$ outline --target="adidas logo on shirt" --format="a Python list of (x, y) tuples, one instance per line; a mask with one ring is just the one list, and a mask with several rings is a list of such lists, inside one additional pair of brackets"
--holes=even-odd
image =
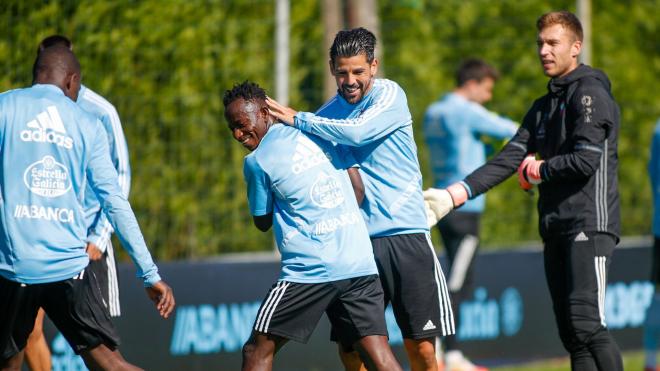
[(298, 136), (295, 151), (291, 161), (293, 161), (292, 170), (293, 174), (299, 174), (323, 163), (330, 161), (330, 156), (324, 153), (318, 145), (305, 136), (301, 135)]
[(423, 328), (423, 331), (431, 330), (436, 329), (436, 327), (430, 319), (425, 325)]
[(584, 241), (588, 241), (589, 239), (584, 232), (580, 232), (576, 237), (574, 240), (576, 242)]
[(66, 131), (60, 116), (55, 106), (49, 106), (46, 111), (39, 113), (35, 120), (31, 120), (27, 124), (28, 129), (21, 131), (20, 136), (21, 140), (25, 142), (30, 142), (53, 143), (59, 146), (69, 149), (73, 148), (73, 139), (66, 135)]

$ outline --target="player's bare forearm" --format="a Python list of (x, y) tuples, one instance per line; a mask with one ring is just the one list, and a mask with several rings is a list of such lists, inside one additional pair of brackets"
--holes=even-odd
[(354, 192), (358, 205), (361, 205), (364, 199), (365, 193), (365, 188), (361, 177), (357, 168), (349, 168), (347, 170)]

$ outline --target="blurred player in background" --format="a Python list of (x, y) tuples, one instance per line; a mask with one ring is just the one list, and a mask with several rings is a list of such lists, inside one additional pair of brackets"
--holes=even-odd
[(660, 371), (660, 367), (657, 366), (657, 352), (660, 342), (660, 119), (655, 126), (652, 142), (650, 158), (648, 169), (651, 182), (652, 193), (654, 205), (653, 228), (654, 242), (652, 256), (651, 282), (655, 285), (656, 291), (652, 302), (647, 311), (646, 318), (644, 325), (644, 338), (643, 342), (645, 354), (645, 371)]
[(366, 227), (359, 210), (357, 199), (362, 201), (364, 189), (351, 154), (345, 149), (320, 138), (274, 122), (266, 105), (266, 92), (257, 85), (246, 81), (225, 93), (223, 100), (226, 118), (233, 137), (251, 152), (243, 161), (249, 207), (257, 228), (266, 232), (272, 225), (281, 257), (280, 279), (273, 285), (259, 310), (251, 336), (243, 348), (243, 370), (271, 370), (275, 353), (290, 339), (305, 344), (325, 311), (340, 340), (356, 348), (375, 370), (401, 370), (387, 342), (387, 330), (383, 310), (383, 292), (378, 279), (378, 273)]
[(39, 308), (43, 308), (77, 354), (81, 355), (89, 369), (138, 369), (126, 362), (118, 351), (119, 339), (103, 302), (96, 275), (89, 267), (89, 257), (85, 250), (87, 230), (83, 213), (82, 195), (88, 182), (101, 201), (105, 212), (136, 266), (138, 277), (143, 280), (148, 295), (155, 303), (160, 315), (166, 319), (175, 307), (173, 292), (160, 277), (145, 243), (134, 215), (117, 181), (117, 174), (110, 159), (106, 135), (99, 120), (75, 104), (80, 87), (80, 66), (74, 54), (67, 47), (55, 46), (42, 50), (34, 67), (34, 87), (13, 90), (0, 95), (0, 151), (3, 155), (0, 173), (2, 203), (0, 209), (1, 226), (0, 257), (0, 368), (14, 370), (21, 368), (28, 337), (34, 326)]
[(518, 132), (496, 156), (464, 179), (443, 189), (428, 189), (424, 195), (439, 219), (452, 209), (496, 186), (518, 170), (520, 184), (526, 190), (537, 184), (540, 192), (538, 204), (540, 233), (543, 240), (545, 272), (561, 341), (570, 354), (572, 369), (584, 371), (619, 371), (623, 369), (620, 351), (605, 322), (605, 292), (607, 285), (607, 274), (614, 249), (619, 240), (620, 224), (617, 172), (618, 165), (617, 148), (620, 114), (611, 92), (611, 83), (603, 72), (576, 62), (582, 46), (583, 33), (579, 19), (570, 12), (560, 11), (543, 14), (537, 21), (537, 39), (538, 53), (545, 75), (550, 77), (547, 94), (536, 100), (526, 115)]
[[(88, 184), (84, 200), (86, 213), (85, 217), (87, 226), (87, 251), (90, 258), (90, 267), (95, 273), (100, 285), (105, 305), (111, 316), (116, 317), (121, 314), (119, 300), (117, 267), (111, 242), (112, 227), (102, 210), (96, 195)], [(76, 103), (82, 108), (97, 117), (102, 123), (107, 136), (111, 159), (118, 175), (118, 181), (124, 196), (128, 198), (130, 187), (130, 167), (127, 146), (120, 120), (115, 107), (104, 98), (82, 84)], [(41, 309), (35, 323), (35, 328), (30, 336), (26, 350), (26, 360), (32, 371), (50, 370), (50, 353), (43, 332), (43, 312)], [(43, 39), (38, 46), (37, 55), (48, 47), (61, 46), (73, 50), (72, 42), (66, 37), (59, 35), (52, 35)]]
[[(336, 96), (322, 106), (316, 113), (299, 112), (268, 99), (270, 112), (281, 121), (302, 131), (331, 141), (349, 146), (360, 167), (360, 172), (365, 184), (365, 199), (361, 206), (369, 231), (385, 295), (385, 303), (391, 302), (397, 322), (401, 330), (412, 370), (437, 370), (438, 366), (435, 351), (435, 337), (454, 334), (454, 321), (444, 276), (430, 239), (428, 222), (422, 192), (422, 180), (412, 128), (412, 118), (407, 105), (406, 95), (398, 84), (389, 80), (375, 78), (379, 62), (374, 56), (376, 38), (371, 32), (363, 28), (339, 31), (330, 50), (330, 70), (336, 80), (338, 91)], [(360, 360), (347, 344), (341, 342), (340, 355), (347, 370), (356, 370), (361, 367)]]
[[(510, 139), (516, 132), (517, 126), (513, 121), (499, 116), (484, 108), (483, 104), (491, 100), (493, 87), (498, 77), (497, 71), (483, 60), (477, 59), (468, 59), (461, 64), (456, 73), (456, 88), (440, 100), (430, 105), (426, 112), (424, 122), (424, 133), (430, 155), (435, 187), (444, 188), (460, 180), (486, 162), (486, 146), (481, 137), (487, 136), (499, 139)], [(437, 223), (449, 261), (448, 286), (456, 322), (460, 327), (460, 303), (471, 295), (473, 287), (473, 262), (479, 246), (480, 219), (485, 207), (485, 194), (466, 202), (459, 210), (453, 211)], [(445, 342), (446, 353), (445, 362), (447, 370), (487, 370), (482, 367), (477, 367), (464, 357), (459, 348), (456, 335), (448, 335)]]

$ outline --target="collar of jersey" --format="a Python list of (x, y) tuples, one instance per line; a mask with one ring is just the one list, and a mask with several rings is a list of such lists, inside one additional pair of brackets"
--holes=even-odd
[(61, 88), (57, 87), (56, 85), (50, 84), (36, 84), (32, 86), (34, 87), (33, 88), (39, 89), (43, 89), (50, 90), (54, 92), (58, 92), (59, 94), (64, 95), (64, 93)]

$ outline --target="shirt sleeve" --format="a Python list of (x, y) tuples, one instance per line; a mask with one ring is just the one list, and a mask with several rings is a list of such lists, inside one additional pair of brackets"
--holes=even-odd
[(358, 168), (360, 167), (351, 150), (350, 147), (343, 145), (336, 145), (335, 148), (337, 154), (339, 158), (341, 168), (347, 169), (350, 168)]
[(470, 122), (470, 127), (474, 133), (486, 135), (498, 139), (507, 139), (512, 137), (516, 134), (518, 126), (515, 122), (504, 117), (499, 116), (493, 112), (489, 111), (481, 105), (475, 103), (470, 106), (472, 106)]
[(600, 166), (601, 158), (604, 152), (608, 137), (615, 124), (615, 115), (616, 105), (607, 91), (596, 83), (585, 82), (582, 86), (578, 87), (568, 103), (567, 110), (571, 110), (570, 114), (576, 117), (575, 126), (571, 138), (566, 138), (572, 142), (572, 149), (569, 153), (545, 159), (545, 163), (541, 166), (541, 173), (544, 181), (549, 181), (563, 179), (578, 179), (588, 177), (594, 174)]
[(470, 199), (478, 196), (504, 181), (514, 173), (527, 154), (536, 152), (535, 144), (533, 134), (535, 129), (536, 123), (533, 112), (536, 112), (539, 103), (537, 100), (524, 118), (522, 124), (513, 137), (493, 158), (470, 174), (464, 179), (463, 184), (466, 188)]
[[(373, 93), (370, 104), (354, 118), (344, 119), (332, 119), (319, 116), (309, 112), (298, 112), (294, 118), (294, 125), (302, 131), (319, 136), (324, 139), (338, 143), (353, 146), (362, 146), (381, 139), (399, 128), (412, 123), (412, 118), (408, 109), (405, 94), (401, 88), (395, 83), (390, 81), (384, 81)], [(372, 89), (376, 89), (375, 85)]]
[[(124, 196), (128, 199), (131, 179), (129, 156), (126, 141), (119, 116), (113, 106), (101, 119), (106, 129), (111, 159), (118, 175), (118, 182)], [(88, 232), (87, 241), (95, 244), (101, 251), (105, 252), (110, 241), (111, 236), (114, 231), (112, 226), (103, 212), (99, 210), (99, 214), (95, 224), (89, 228)]]
[(137, 268), (137, 276), (143, 280), (145, 286), (150, 286), (161, 280), (156, 267), (148, 250), (137, 221), (129, 203), (124, 195), (118, 182), (117, 172), (112, 163), (109, 153), (107, 139), (101, 126), (102, 124), (97, 119), (97, 126), (90, 151), (90, 159), (86, 171), (89, 182), (98, 198), (107, 218), (117, 234), (123, 246), (128, 253)]
[(249, 156), (244, 159), (244, 176), (247, 187), (247, 194), (250, 211), (253, 216), (263, 216), (272, 213), (273, 209), (273, 194), (270, 187), (270, 181), (268, 176), (258, 163), (254, 157)]

